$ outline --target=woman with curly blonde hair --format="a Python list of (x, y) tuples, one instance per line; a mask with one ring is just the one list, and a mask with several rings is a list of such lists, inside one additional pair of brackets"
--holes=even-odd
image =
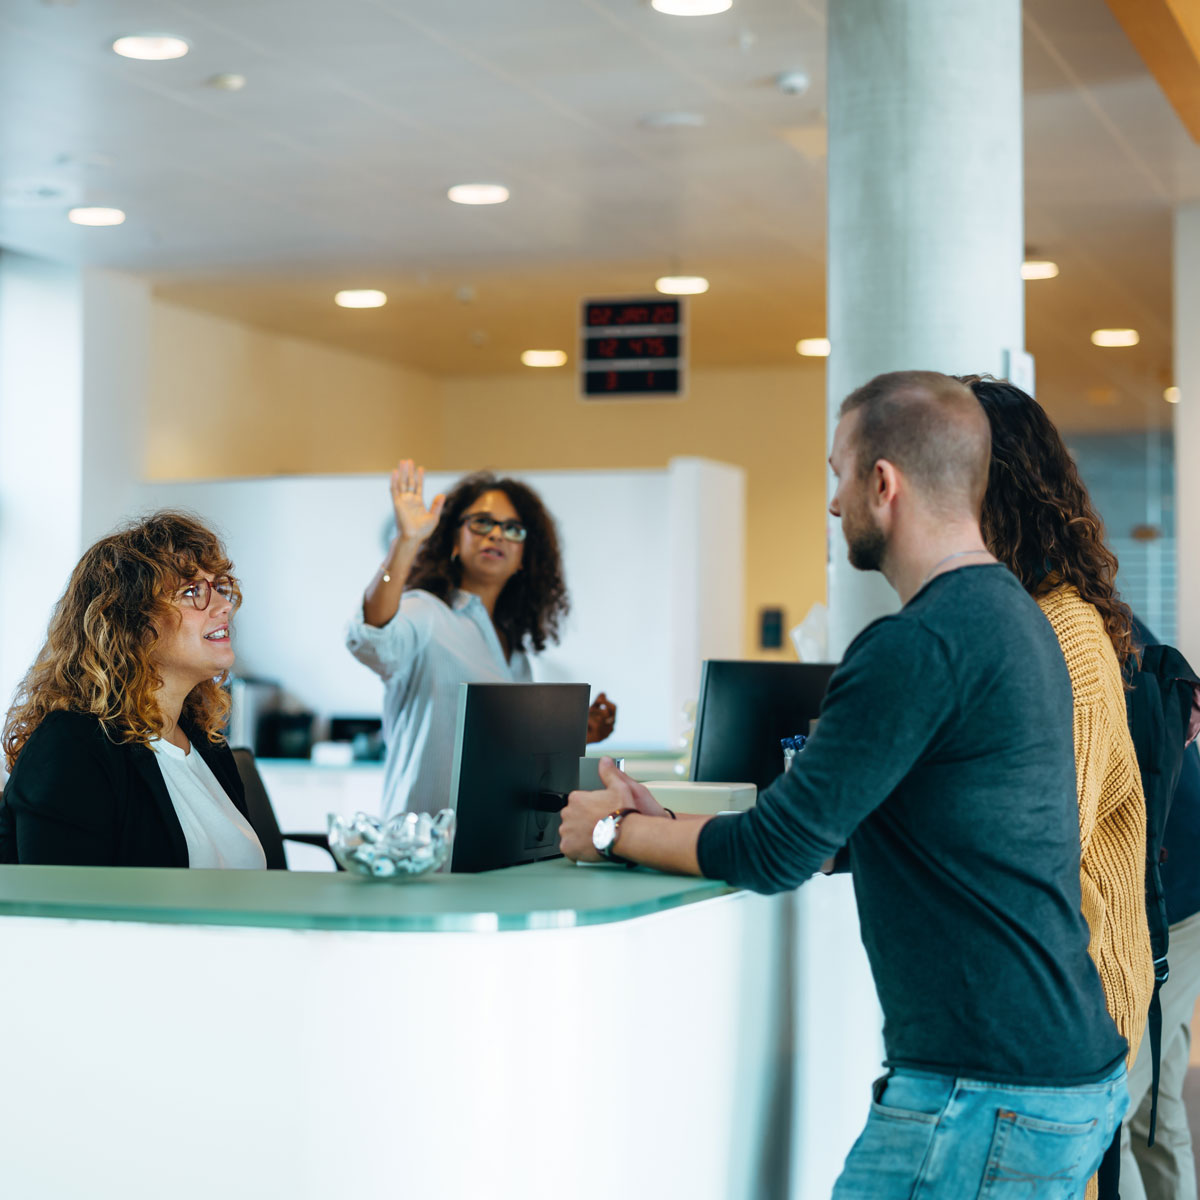
[(229, 701), (221, 686), (234, 662), (229, 620), (241, 597), (231, 564), (217, 536), (190, 515), (162, 511), (100, 540), (83, 555), (52, 615), (45, 643), (21, 684), (4, 726), (3, 746), (11, 776), (0, 804), (0, 863), (137, 866), (265, 868), (264, 852), (248, 820), (237, 767), (221, 732)]

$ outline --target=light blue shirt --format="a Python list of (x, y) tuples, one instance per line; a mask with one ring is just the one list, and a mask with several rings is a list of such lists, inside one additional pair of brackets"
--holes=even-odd
[(348, 626), (346, 642), (351, 653), (384, 680), (383, 728), (386, 746), (383, 799), (384, 815), (407, 810), (433, 812), (453, 804), (449, 795), (460, 683), (482, 682), (522, 683), (532, 679), (528, 656), (516, 649), (507, 663), (494, 625), (478, 596), (459, 590), (449, 606), (424, 590), (404, 592), (398, 612), (386, 626), (374, 627), (364, 621), (361, 609)]

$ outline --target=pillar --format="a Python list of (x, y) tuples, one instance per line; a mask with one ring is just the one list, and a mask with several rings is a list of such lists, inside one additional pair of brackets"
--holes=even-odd
[(1174, 384), (1180, 388), (1180, 401), (1173, 407), (1176, 499), (1177, 595), (1177, 645), (1194, 666), (1200, 666), (1200, 204), (1188, 204), (1176, 210), (1174, 228)]
[[(1005, 373), (1006, 353), (1024, 346), (1022, 116), (1020, 0), (837, 0), (829, 5), (827, 330), (832, 346), (827, 373), (830, 442), (842, 398), (879, 372), (924, 368), (952, 373)], [(828, 542), (828, 594), (831, 653), (836, 659), (865, 624), (896, 607), (895, 597), (882, 579), (851, 568), (837, 523), (831, 518)]]
[(109, 272), (72, 267), (6, 251), (0, 255), (0, 719), (6, 714), (14, 691), (44, 639), (49, 615), (84, 547), (133, 514), (135, 491), (143, 472), (147, 396), (146, 371), (151, 299), (147, 283)]

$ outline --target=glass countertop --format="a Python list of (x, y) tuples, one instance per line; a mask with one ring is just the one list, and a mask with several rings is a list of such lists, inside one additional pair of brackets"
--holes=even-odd
[(608, 864), (577, 866), (562, 858), (508, 869), (472, 875), (430, 875), (399, 883), (328, 872), (234, 871), (141, 868), (0, 866), (0, 915), (151, 923), (384, 932), (478, 932), (564, 928), (617, 922), (731, 894), (736, 890), (718, 882)]

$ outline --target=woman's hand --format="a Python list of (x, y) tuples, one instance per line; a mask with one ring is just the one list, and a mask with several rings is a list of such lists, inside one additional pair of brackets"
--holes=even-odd
[(430, 507), (426, 508), (423, 497), (424, 469), (414, 465), (413, 460), (401, 460), (391, 474), (390, 489), (396, 520), (398, 536), (402, 541), (418, 545), (427, 540), (437, 526), (445, 501), (445, 496), (441, 494), (435, 496)]
[(423, 500), (424, 471), (409, 460), (402, 460), (391, 473), (390, 488), (398, 531), (383, 564), (379, 567), (364, 593), (363, 618), (368, 625), (381, 628), (390, 622), (398, 610), (405, 582), (423, 544), (437, 527), (446, 498), (439, 494), (427, 510)]
[(617, 706), (601, 691), (589, 707), (586, 740), (588, 744), (599, 742), (610, 736), (614, 729)]

